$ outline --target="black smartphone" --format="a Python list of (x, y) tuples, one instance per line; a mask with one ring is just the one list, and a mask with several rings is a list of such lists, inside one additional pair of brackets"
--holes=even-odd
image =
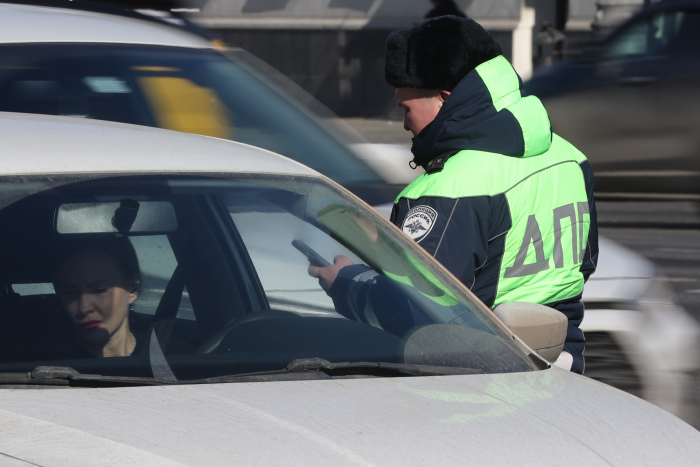
[(304, 242), (300, 240), (293, 240), (291, 244), (303, 254), (305, 255), (311, 264), (316, 266), (325, 267), (332, 265), (311, 248)]

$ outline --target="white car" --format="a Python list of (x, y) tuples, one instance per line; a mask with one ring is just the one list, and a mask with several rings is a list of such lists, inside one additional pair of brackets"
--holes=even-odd
[[(222, 50), (219, 44), (184, 20), (163, 12), (125, 10), (92, 3), (62, 2), (59, 8), (0, 1), (0, 111), (26, 112), (118, 121), (231, 139), (269, 149), (299, 161), (332, 178), (389, 217), (392, 197), (385, 188), (406, 186), (417, 174), (407, 166), (413, 155), (405, 145), (371, 145), (345, 127), (324, 125), (318, 116), (326, 117), (330, 112), (274, 71), (241, 50)], [(583, 291), (588, 311), (581, 327), (587, 332), (586, 375), (638, 395), (691, 422), (696, 415), (689, 408), (696, 392), (696, 373), (700, 365), (700, 329), (681, 307), (663, 305), (673, 298), (667, 294), (650, 300), (643, 283), (661, 283), (650, 264), (637, 255), (602, 239), (599, 268)], [(311, 301), (322, 301), (325, 295), (317, 290), (305, 293)], [(334, 128), (351, 144), (352, 153), (335, 137)], [(315, 115), (305, 107), (318, 110)]]
[[(267, 151), (221, 139), (95, 120), (2, 113), (0, 124), (0, 465), (82, 466), (105, 465), (194, 466), (239, 465), (551, 465), (696, 465), (700, 454), (700, 434), (686, 423), (645, 401), (588, 378), (553, 367), (533, 350), (545, 344), (531, 325), (529, 348), (447, 271), (406, 236), (345, 189), (303, 165)], [(307, 273), (308, 257), (330, 259), (339, 254), (353, 259), (393, 301), (378, 306), (386, 295), (333, 291), (334, 302)], [(537, 305), (521, 304), (518, 312), (550, 330), (548, 359), (555, 359), (563, 344), (565, 325)], [(129, 260), (109, 248), (115, 243), (132, 245), (141, 273), (133, 277), (120, 268)], [(360, 315), (348, 315), (343, 299), (366, 298)], [(111, 317), (124, 313), (128, 334), (109, 331)], [(120, 354), (106, 354), (131, 334), (136, 340)], [(134, 298), (132, 311), (122, 299), (98, 301), (105, 296)], [(291, 241), (306, 242), (298, 251)]]

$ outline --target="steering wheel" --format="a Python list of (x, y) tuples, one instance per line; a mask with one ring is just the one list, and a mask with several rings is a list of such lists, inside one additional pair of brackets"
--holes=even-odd
[(287, 318), (291, 317), (302, 318), (299, 315), (289, 312), (269, 310), (252, 312), (233, 320), (199, 346), (194, 352), (198, 354), (208, 354), (216, 350), (223, 340), (233, 329), (250, 322), (262, 320), (266, 320), (280, 318)]

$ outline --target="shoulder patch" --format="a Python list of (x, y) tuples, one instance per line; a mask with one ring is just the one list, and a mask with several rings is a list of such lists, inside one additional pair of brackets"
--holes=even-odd
[(413, 207), (409, 210), (401, 227), (402, 231), (416, 242), (419, 243), (429, 234), (435, 224), (438, 215), (435, 209), (431, 207), (423, 205)]

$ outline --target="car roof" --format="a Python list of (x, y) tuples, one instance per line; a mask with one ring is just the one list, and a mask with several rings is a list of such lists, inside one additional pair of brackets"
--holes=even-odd
[[(145, 15), (142, 20), (136, 14), (132, 17), (78, 9), (58, 8), (0, 2), (0, 43), (113, 43), (154, 45), (196, 48), (213, 48), (211, 42), (182, 28), (175, 27), (150, 19)], [(182, 21), (177, 18), (167, 18), (171, 21)]]
[(19, 175), (100, 173), (120, 174), (197, 173), (275, 173), (299, 175), (320, 175), (313, 170), (297, 162), (272, 152), (244, 144), (222, 139), (142, 126), (79, 118), (0, 112), (0, 176)]

